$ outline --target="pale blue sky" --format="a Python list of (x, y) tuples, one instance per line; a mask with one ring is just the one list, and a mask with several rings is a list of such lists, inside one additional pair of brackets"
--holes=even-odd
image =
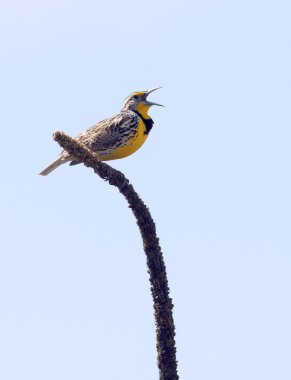
[(2, 228), (0, 267), (0, 378), (4, 380), (157, 379), (153, 310), (141, 241), (133, 216), (119, 193), (82, 166), (74, 167), (63, 166), (44, 179), (36, 174), (58, 155), (59, 147), (50, 137), (55, 130), (63, 130), (73, 136), (99, 120), (118, 112), (125, 97), (134, 91), (164, 86), (150, 98), (167, 106), (151, 110), (155, 125), (147, 142), (135, 155), (111, 164), (126, 174), (152, 211), (167, 265), (177, 331), (177, 352), (181, 379), (186, 380), (291, 380), (291, 318), (290, 295), (291, 290), (290, 113), (290, 18), (291, 6), (289, 1), (223, 0), (139, 1), (50, 1), (14, 0), (0, 4), (2, 173), (1, 202)]

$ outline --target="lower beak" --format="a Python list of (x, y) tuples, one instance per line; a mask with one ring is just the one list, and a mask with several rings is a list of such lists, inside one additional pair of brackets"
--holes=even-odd
[[(148, 95), (157, 90), (163, 87), (156, 87), (158, 88), (154, 88), (150, 90), (146, 91), (146, 99), (147, 97)], [(146, 103), (151, 106), (155, 105), (158, 106), (162, 106), (163, 108), (163, 105), (157, 103), (151, 102), (147, 100), (146, 101)]]

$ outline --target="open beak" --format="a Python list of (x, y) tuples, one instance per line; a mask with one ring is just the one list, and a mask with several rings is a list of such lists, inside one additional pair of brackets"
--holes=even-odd
[[(147, 96), (153, 92), (163, 87), (156, 87), (158, 88), (154, 88), (145, 92), (145, 98), (147, 99)], [(151, 106), (155, 105), (158, 106), (162, 106), (163, 108), (163, 105), (157, 103), (151, 102), (147, 100), (146, 101), (146, 103)]]

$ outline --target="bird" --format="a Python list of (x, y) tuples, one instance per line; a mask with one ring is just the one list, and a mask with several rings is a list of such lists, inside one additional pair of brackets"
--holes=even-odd
[[(164, 106), (160, 104), (152, 102), (147, 99), (149, 94), (161, 88), (161, 86), (150, 90), (134, 92), (126, 98), (119, 113), (114, 116), (98, 122), (86, 130), (75, 137), (77, 141), (83, 144), (92, 151), (96, 153), (97, 157), (100, 161), (106, 161), (124, 158), (134, 153), (143, 145), (152, 129), (154, 122), (148, 113), (151, 106)], [(69, 161), (71, 166), (81, 163), (74, 158), (74, 157), (64, 150), (59, 157), (42, 171), (38, 174), (45, 176)]]

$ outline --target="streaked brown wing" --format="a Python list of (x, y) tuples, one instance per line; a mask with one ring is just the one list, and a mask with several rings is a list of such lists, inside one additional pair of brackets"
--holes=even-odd
[(125, 129), (130, 130), (135, 128), (138, 122), (138, 118), (135, 114), (123, 112), (111, 118), (106, 119), (97, 123), (76, 137), (79, 141), (86, 145), (87, 147), (96, 152), (106, 150), (114, 146), (124, 131)]

